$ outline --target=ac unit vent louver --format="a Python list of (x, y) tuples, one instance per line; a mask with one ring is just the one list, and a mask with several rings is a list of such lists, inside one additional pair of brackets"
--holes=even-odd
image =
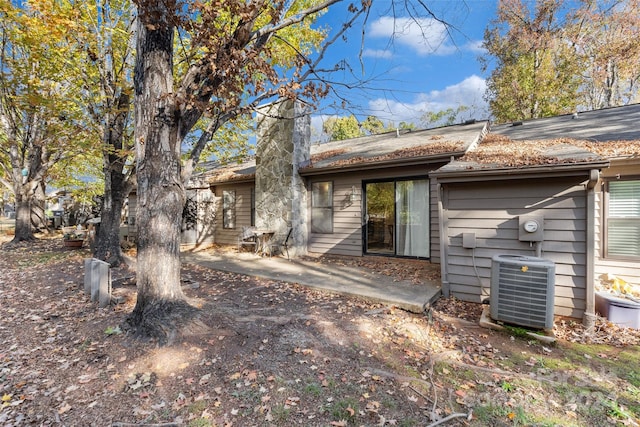
[(553, 328), (554, 310), (555, 264), (551, 261), (536, 257), (513, 255), (495, 255), (492, 259), (492, 271), (490, 305), (491, 317), (496, 320), (527, 327), (549, 329)]

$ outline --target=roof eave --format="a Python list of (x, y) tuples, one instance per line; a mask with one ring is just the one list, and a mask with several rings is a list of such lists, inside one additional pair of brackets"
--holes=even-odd
[(240, 178), (221, 180), (217, 181), (212, 179), (208, 181), (209, 185), (209, 186), (222, 185), (241, 183), (250, 183), (255, 181), (255, 175), (251, 174), (253, 175), (247, 175)]
[(453, 158), (462, 157), (466, 151), (458, 151), (435, 155), (395, 159), (390, 160), (376, 161), (369, 163), (361, 163), (344, 165), (321, 167), (308, 167), (299, 169), (299, 175), (304, 176), (324, 175), (336, 173), (362, 171), (384, 169), (395, 167), (405, 167), (428, 164), (448, 162)]
[(440, 183), (457, 182), (470, 182), (477, 181), (481, 178), (484, 181), (491, 181), (509, 179), (516, 179), (539, 178), (542, 176), (554, 177), (571, 176), (576, 176), (581, 175), (590, 170), (608, 168), (610, 163), (607, 159), (603, 161), (581, 163), (568, 165), (544, 166), (521, 168), (504, 168), (482, 169), (475, 169), (456, 171), (435, 171), (429, 174), (431, 177), (435, 177)]
[(621, 156), (617, 157), (610, 157), (609, 159), (612, 164), (619, 165), (640, 165), (640, 157), (636, 156)]

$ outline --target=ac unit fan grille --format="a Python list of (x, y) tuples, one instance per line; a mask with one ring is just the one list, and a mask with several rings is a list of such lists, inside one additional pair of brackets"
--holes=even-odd
[[(498, 320), (523, 326), (538, 328), (551, 328), (553, 323), (553, 301), (554, 295), (553, 288), (554, 268), (553, 264), (540, 266), (526, 260), (521, 260), (515, 263), (500, 261), (494, 264), (494, 272), (492, 272), (491, 307), (492, 317)], [(529, 261), (538, 259), (527, 257)]]

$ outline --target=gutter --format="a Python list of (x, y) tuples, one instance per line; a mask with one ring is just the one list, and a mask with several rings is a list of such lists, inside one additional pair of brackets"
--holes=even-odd
[(208, 180), (209, 187), (212, 187), (222, 185), (230, 185), (240, 183), (251, 183), (255, 182), (255, 175), (251, 174), (253, 175), (247, 175), (246, 177), (224, 180)]
[(537, 166), (522, 168), (504, 168), (482, 169), (472, 169), (448, 172), (449, 171), (435, 171), (430, 173), (430, 176), (437, 178), (439, 182), (447, 183), (462, 182), (492, 181), (510, 179), (518, 179), (539, 178), (541, 174), (546, 174), (551, 177), (560, 176), (577, 176), (582, 175), (587, 171), (591, 171), (595, 169), (609, 168), (610, 161), (604, 161), (574, 164), (559, 164), (555, 166)]
[(595, 308), (595, 254), (596, 206), (596, 200), (595, 189), (600, 177), (600, 169), (591, 169), (588, 181), (586, 185), (587, 212), (586, 219), (586, 249), (585, 296), (585, 311), (583, 319), (583, 324), (589, 329), (594, 328), (596, 319)]

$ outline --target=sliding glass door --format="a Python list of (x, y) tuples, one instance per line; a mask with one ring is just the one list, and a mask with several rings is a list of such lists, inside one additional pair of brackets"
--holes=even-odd
[(400, 181), (396, 183), (396, 228), (397, 242), (396, 254), (401, 256), (420, 257), (429, 257), (429, 213), (428, 180), (413, 180), (411, 181)]
[(394, 230), (395, 218), (395, 188), (393, 182), (377, 182), (365, 184), (366, 203), (365, 230), (366, 252), (374, 254), (395, 254)]
[(427, 179), (418, 180), (402, 180), (378, 182), (370, 182), (365, 184), (365, 198), (366, 202), (364, 227), (365, 247), (365, 252), (369, 254), (383, 254), (410, 257), (429, 258), (429, 183)]

